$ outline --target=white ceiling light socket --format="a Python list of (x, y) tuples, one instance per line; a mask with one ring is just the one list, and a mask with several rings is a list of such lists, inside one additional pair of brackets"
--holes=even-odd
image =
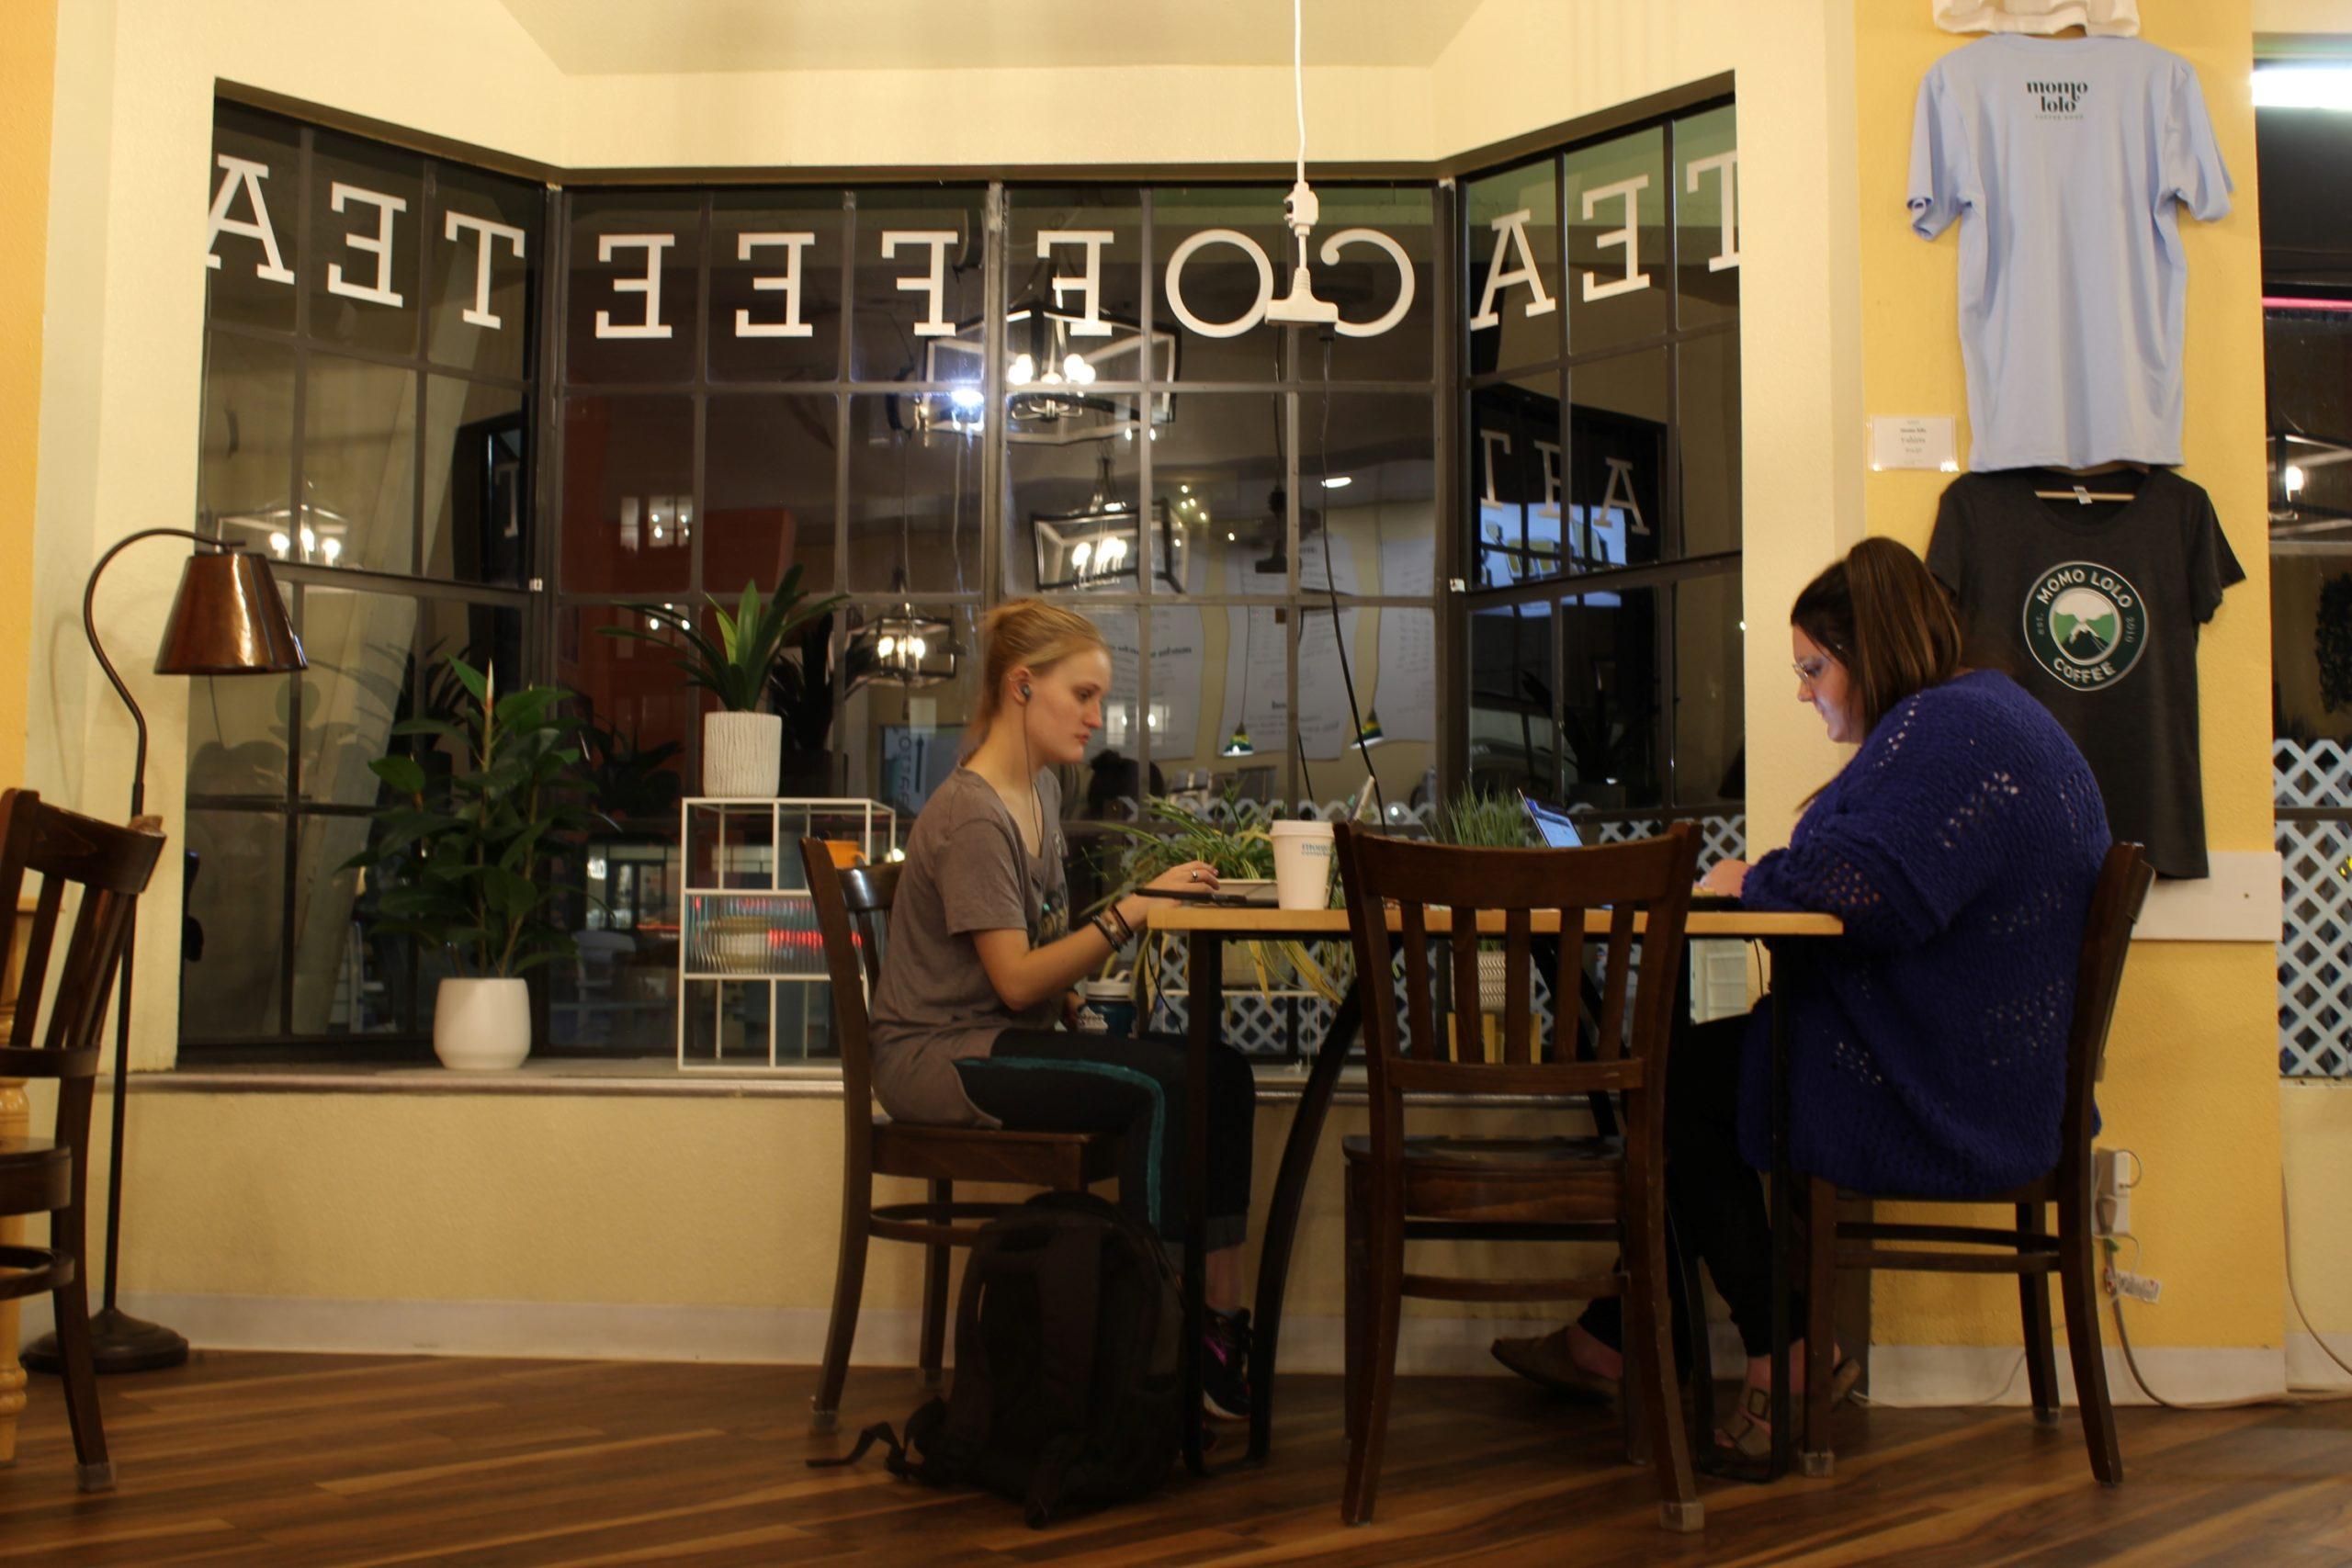
[(1296, 257), (1287, 294), (1268, 302), (1265, 314), (1268, 321), (1294, 324), (1318, 325), (1336, 323), (1340, 318), (1337, 305), (1314, 296), (1308, 257), (1307, 236), (1319, 217), (1319, 202), (1305, 175), (1306, 130), (1304, 112), (1301, 0), (1294, 0), (1294, 81), (1298, 129), (1297, 178), (1284, 203), (1286, 223), (1296, 240)]

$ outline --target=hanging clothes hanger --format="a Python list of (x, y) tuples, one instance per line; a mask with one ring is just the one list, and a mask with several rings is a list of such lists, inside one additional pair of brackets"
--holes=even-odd
[[(2137, 498), (2137, 490), (2092, 490), (2087, 485), (2078, 482), (2061, 489), (2036, 488), (2034, 494), (2038, 500), (2071, 500), (2085, 505), (2099, 502), (2130, 502)], [(2040, 471), (2050, 474), (2072, 474), (2079, 479), (2129, 471), (2144, 478), (2149, 468), (2143, 462), (2111, 462), (2079, 470), (2044, 469)]]

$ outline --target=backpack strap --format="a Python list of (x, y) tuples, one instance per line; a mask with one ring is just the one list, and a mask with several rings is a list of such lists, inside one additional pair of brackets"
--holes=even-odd
[(1098, 1353), (1097, 1319), (1107, 1233), (1100, 1224), (1067, 1224), (1055, 1227), (1038, 1267), (1044, 1353), (1040, 1364), (1041, 1379), (1065, 1429), (1079, 1430), (1087, 1425)]

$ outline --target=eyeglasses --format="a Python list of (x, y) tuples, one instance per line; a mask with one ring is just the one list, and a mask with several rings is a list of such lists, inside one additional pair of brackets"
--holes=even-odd
[(1817, 684), (1831, 660), (1826, 656), (1818, 656), (1794, 662), (1791, 668), (1802, 684), (1810, 686)]

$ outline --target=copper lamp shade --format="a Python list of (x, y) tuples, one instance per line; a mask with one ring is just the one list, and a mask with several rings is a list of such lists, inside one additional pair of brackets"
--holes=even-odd
[(241, 549), (193, 553), (187, 559), (153, 667), (158, 674), (206, 676), (289, 672), (305, 669), (308, 664), (266, 560)]

